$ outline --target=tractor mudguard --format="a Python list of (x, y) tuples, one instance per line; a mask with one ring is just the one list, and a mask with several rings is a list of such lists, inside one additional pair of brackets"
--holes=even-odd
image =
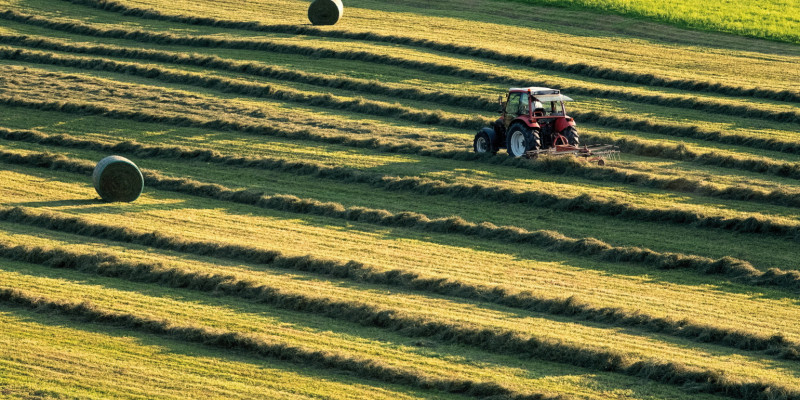
[(555, 128), (556, 132), (562, 132), (567, 128), (571, 126), (576, 126), (576, 124), (573, 118), (569, 117), (565, 118), (560, 118), (555, 121)]
[(505, 144), (506, 140), (505, 136), (506, 132), (506, 129), (504, 125), (504, 121), (502, 118), (498, 118), (492, 125), (495, 135), (490, 137), (492, 138), (493, 142), (497, 147), (494, 148), (505, 148)]
[(499, 135), (495, 132), (495, 129), (488, 127), (483, 127), (480, 132), (485, 132), (489, 137), (493, 148), (496, 149), (503, 147), (504, 148), (505, 147), (505, 143), (501, 146), (498, 140), (499, 139)]
[(504, 134), (505, 133), (505, 129), (504, 122), (503, 118), (498, 118), (492, 125), (496, 133), (500, 134)]
[(517, 122), (521, 122), (533, 130), (534, 129), (539, 130), (540, 126), (536, 120), (526, 115), (523, 115), (513, 120), (509, 126), (510, 126)]

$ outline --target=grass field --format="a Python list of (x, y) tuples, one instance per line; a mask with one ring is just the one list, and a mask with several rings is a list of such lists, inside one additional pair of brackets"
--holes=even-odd
[(766, 2), (746, 1), (732, 1), (708, 3), (699, 3), (691, 1), (638, 0), (632, 1), (606, 0), (548, 0), (544, 1), (516, 0), (522, 2), (536, 4), (554, 5), (570, 8), (593, 10), (604, 13), (609, 12), (625, 16), (629, 16), (669, 23), (690, 28), (710, 30), (798, 43), (800, 39), (800, 24), (797, 16), (800, 15), (800, 7), (797, 2), (779, 0)]
[[(0, 398), (254, 398), (773, 399), (800, 399), (800, 212), (800, 51), (792, 4), (721, 4), (704, 14), (685, 12), (688, 3), (665, 9), (654, 2), (443, 2), (350, 0), (338, 25), (314, 28), (306, 20), (307, 1), (0, 0)], [(496, 118), (496, 95), (518, 85), (558, 87), (577, 101), (568, 104), (584, 143), (614, 143), (622, 149), (622, 159), (601, 167), (568, 159), (536, 161), (472, 154), (473, 133)], [(90, 182), (95, 163), (111, 153), (127, 157), (142, 168), (146, 191), (133, 203), (102, 203)]]

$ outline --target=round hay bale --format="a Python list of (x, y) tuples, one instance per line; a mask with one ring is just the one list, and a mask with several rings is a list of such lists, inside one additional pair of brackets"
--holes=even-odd
[(332, 25), (336, 24), (343, 14), (343, 6), (341, 0), (315, 0), (310, 4), (308, 11), (308, 18), (313, 25)]
[(144, 186), (144, 180), (140, 170), (134, 163), (123, 157), (114, 155), (106, 157), (99, 162), (94, 169), (92, 177), (94, 186), (97, 192), (103, 200), (110, 202), (131, 202), (137, 199), (140, 195)]

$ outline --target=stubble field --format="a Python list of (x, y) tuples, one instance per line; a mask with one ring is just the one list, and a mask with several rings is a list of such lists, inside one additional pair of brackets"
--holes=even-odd
[[(800, 315), (798, 311), (800, 222), (800, 49), (796, 44), (682, 29), (623, 17), (505, 2), (348, 1), (343, 21), (329, 28), (308, 25), (305, 1), (1, 0), (0, 17), (0, 396), (27, 398), (344, 398), (787, 399), (800, 398)], [(471, 153), (473, 132), (495, 118), (497, 94), (520, 85), (558, 87), (577, 101), (567, 104), (585, 143), (615, 143), (623, 157), (605, 168), (570, 160), (525, 160)], [(94, 163), (111, 153), (129, 158), (143, 169), (146, 192), (134, 203), (101, 203), (90, 182)]]

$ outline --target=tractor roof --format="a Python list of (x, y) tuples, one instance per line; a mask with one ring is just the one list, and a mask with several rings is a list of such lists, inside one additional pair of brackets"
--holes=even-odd
[(510, 88), (509, 92), (515, 93), (516, 92), (526, 93), (530, 92), (537, 99), (542, 102), (557, 101), (572, 101), (572, 99), (559, 93), (561, 91), (557, 89), (546, 88), (542, 87), (527, 87), (525, 88)]
[(542, 87), (526, 87), (524, 88), (510, 88), (508, 92), (529, 92), (534, 95), (555, 94), (560, 94), (560, 90)]

